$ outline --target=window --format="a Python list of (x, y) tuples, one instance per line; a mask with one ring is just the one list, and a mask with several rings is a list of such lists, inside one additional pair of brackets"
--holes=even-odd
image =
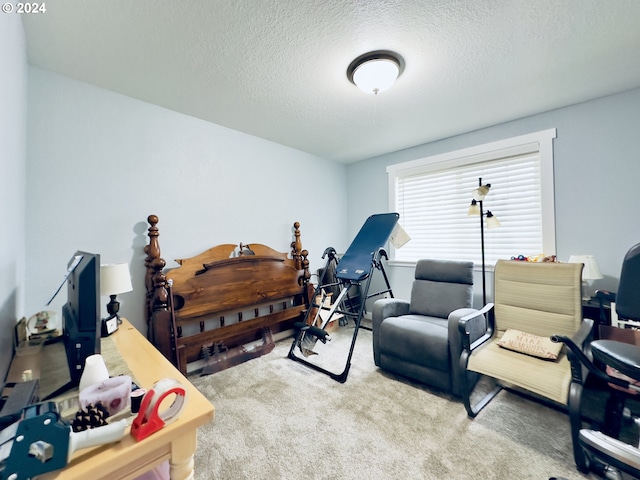
[(555, 255), (555, 233), (552, 142), (556, 135), (555, 129), (544, 131), (387, 167), (389, 182), (390, 210), (400, 213), (399, 222), (412, 239), (401, 248), (391, 250), (391, 259), (396, 262), (414, 262), (421, 258), (469, 260), (481, 264), (480, 217), (468, 215), (468, 208), (481, 178), (483, 184), (492, 184), (491, 188), (483, 203), (483, 222), (488, 210), (500, 220), (501, 228), (491, 229), (484, 228), (486, 264), (493, 265), (497, 259), (521, 255)]

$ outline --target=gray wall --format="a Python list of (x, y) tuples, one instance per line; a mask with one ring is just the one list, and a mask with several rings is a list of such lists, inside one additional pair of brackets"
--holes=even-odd
[[(556, 215), (556, 250), (560, 261), (567, 261), (571, 254), (593, 254), (605, 278), (594, 282), (593, 288), (616, 289), (623, 257), (627, 250), (640, 241), (640, 228), (636, 198), (640, 171), (640, 88), (630, 91), (525, 118), (364, 161), (348, 166), (348, 223), (351, 237), (364, 220), (371, 213), (388, 211), (388, 194), (386, 166), (541, 130), (557, 128), (557, 137), (554, 141), (555, 204)], [(411, 267), (389, 266), (389, 274), (395, 295), (408, 298), (413, 271)], [(481, 279), (476, 275), (476, 305), (481, 294)], [(544, 252), (513, 252), (536, 254)]]
[[(303, 247), (309, 250), (312, 267), (319, 268), (321, 254), (328, 244), (344, 249), (346, 218), (346, 166), (86, 84), (36, 67), (29, 67), (27, 241), (27, 310), (34, 313), (40, 310), (63, 278), (67, 262), (76, 250), (100, 253), (102, 263), (129, 262), (135, 291), (120, 296), (121, 313), (144, 332), (144, 247), (148, 240), (146, 218), (151, 214), (159, 215), (160, 243), (163, 256), (171, 267), (175, 267), (174, 259), (190, 257), (220, 243), (262, 243), (282, 251), (289, 251), (294, 221), (301, 222)], [(50, 308), (58, 313), (67, 296), (63, 290)], [(104, 297), (102, 309), (104, 316), (108, 299)]]
[(25, 259), (25, 200), (26, 128), (27, 90), (27, 70), (24, 33), (20, 16), (1, 14), (0, 19), (0, 84), (0, 229), (1, 233), (0, 248), (0, 372), (6, 371), (11, 360), (12, 350), (13, 327), (17, 319), (24, 315)]

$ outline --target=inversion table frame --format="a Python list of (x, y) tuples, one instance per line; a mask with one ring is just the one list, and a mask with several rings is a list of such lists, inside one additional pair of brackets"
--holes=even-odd
[[(335, 282), (323, 284), (324, 273), (318, 283), (303, 322), (296, 324), (296, 334), (288, 355), (289, 358), (327, 375), (333, 379), (342, 383), (346, 381), (351, 365), (351, 360), (367, 299), (388, 293), (393, 299), (393, 294), (381, 258), (389, 259), (383, 247), (389, 239), (399, 219), (399, 214), (393, 213), (372, 215), (368, 218), (342, 258), (337, 262)], [(352, 318), (356, 323), (345, 367), (341, 373), (335, 373), (296, 355), (296, 346), (304, 356), (314, 353), (312, 350), (318, 340), (323, 343), (332, 340), (325, 329), (335, 314), (342, 314), (346, 320)], [(374, 269), (380, 270), (387, 288), (372, 294), (368, 294)], [(356, 285), (361, 291), (361, 300), (358, 306), (345, 301), (349, 296), (349, 290)], [(330, 308), (325, 306), (326, 289), (339, 287), (340, 291)], [(322, 258), (328, 257), (326, 266), (323, 272), (326, 273), (330, 264), (337, 261), (335, 249), (330, 247), (324, 250)], [(321, 310), (329, 310), (320, 327), (315, 326)]]

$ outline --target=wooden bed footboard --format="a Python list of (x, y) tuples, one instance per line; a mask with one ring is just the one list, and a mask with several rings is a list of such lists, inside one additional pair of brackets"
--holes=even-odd
[(302, 248), (298, 221), (293, 224), (294, 239), (291, 243), (289, 252), (282, 253), (261, 244), (226, 244), (215, 246), (194, 257), (176, 260), (179, 266), (173, 269), (166, 269), (166, 261), (162, 258), (159, 243), (158, 217), (150, 214), (148, 221), (149, 244), (145, 246), (146, 286), (146, 315), (149, 340), (173, 363), (185, 374), (191, 373), (187, 365), (201, 360), (200, 365), (219, 361), (223, 364), (233, 364), (230, 353), (240, 353), (235, 357), (248, 359), (250, 355), (244, 345), (270, 338), (272, 334), (290, 329), (295, 321), (300, 321), (309, 305), (310, 277), (308, 252)]

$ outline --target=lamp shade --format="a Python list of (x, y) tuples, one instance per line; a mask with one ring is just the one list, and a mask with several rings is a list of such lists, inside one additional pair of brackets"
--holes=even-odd
[(487, 211), (486, 216), (486, 223), (487, 229), (491, 229), (500, 227), (502, 225), (501, 224), (497, 218), (493, 215), (491, 211)]
[(477, 201), (483, 201), (487, 194), (488, 194), (491, 187), (491, 184), (484, 184), (486, 185), (482, 185), (473, 192), (473, 199)]
[(593, 280), (602, 279), (603, 277), (599, 269), (595, 259), (592, 255), (571, 255), (567, 263), (582, 263), (584, 266), (582, 273), (582, 280)]
[(470, 216), (476, 216), (481, 214), (480, 208), (476, 200), (472, 200), (472, 201), (468, 209), (468, 211), (467, 215)]
[(132, 286), (128, 263), (122, 263), (120, 264), (103, 264), (100, 268), (100, 289), (101, 295), (116, 295), (132, 291)]

